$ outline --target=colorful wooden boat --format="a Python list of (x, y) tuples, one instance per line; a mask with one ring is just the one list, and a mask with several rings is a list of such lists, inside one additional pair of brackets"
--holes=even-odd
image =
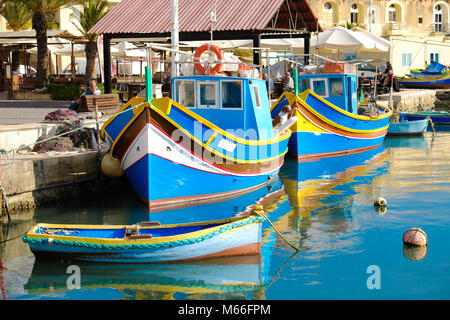
[(264, 218), (250, 215), (246, 217), (238, 217), (221, 220), (180, 224), (164, 225), (148, 222), (143, 222), (139, 225), (125, 226), (101, 225), (75, 225), (37, 224), (23, 237), (23, 241), (29, 244), (30, 249), (37, 258), (45, 257), (83, 261), (125, 263), (151, 263), (177, 261), (230, 256), (260, 254), (261, 246), (261, 229)]
[(111, 143), (110, 154), (120, 161), (120, 165), (137, 193), (148, 205), (150, 209), (171, 205), (199, 203), (241, 193), (266, 184), (276, 176), (282, 164), (291, 132), (286, 128), (274, 128), (270, 113), (270, 106), (265, 81), (258, 79), (205, 75), (176, 77), (172, 79), (172, 98), (151, 99), (148, 103), (144, 98), (134, 97), (103, 125), (101, 135)]
[(428, 111), (424, 111), (422, 112), (416, 112), (400, 113), (400, 119), (404, 119), (410, 121), (423, 120), (427, 118), (430, 118), (435, 125), (450, 125), (450, 112)]
[(272, 117), (275, 118), (282, 110), (284, 106), (289, 105), (293, 111), (292, 115), (298, 117), (298, 121), (291, 127), (292, 135), (289, 141), (289, 152), (300, 160), (304, 159), (338, 155), (360, 151), (374, 147), (382, 143), (386, 134), (392, 111), (378, 105), (364, 101), (358, 105), (356, 90), (356, 76), (352, 74), (333, 74), (306, 74), (298, 76), (299, 89), (304, 91), (297, 96), (285, 91), (272, 107)]
[(414, 120), (410, 121), (406, 120), (395, 122), (390, 123), (388, 130), (388, 135), (400, 135), (404, 136), (411, 135), (421, 135), (425, 132), (427, 128), (430, 120), (426, 118), (421, 120)]
[(432, 61), (427, 67), (426, 69), (422, 69), (418, 68), (410, 69), (410, 78), (404, 78), (399, 81), (400, 85), (407, 88), (450, 88), (450, 70), (446, 70), (445, 66), (434, 61)]

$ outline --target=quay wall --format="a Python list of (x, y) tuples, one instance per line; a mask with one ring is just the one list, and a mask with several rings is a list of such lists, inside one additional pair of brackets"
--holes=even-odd
[(9, 209), (13, 212), (31, 208), (42, 205), (60, 202), (75, 196), (79, 196), (82, 192), (95, 192), (99, 190), (100, 186), (100, 179), (101, 175), (98, 164), (98, 151), (87, 152), (63, 155), (45, 155), (34, 157), (27, 156), (25, 157), (18, 156), (11, 167), (7, 164), (2, 165), (2, 174), (1, 181), (2, 185), (5, 190)]

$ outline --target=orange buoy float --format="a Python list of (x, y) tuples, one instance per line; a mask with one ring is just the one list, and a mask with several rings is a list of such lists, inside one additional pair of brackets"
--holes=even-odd
[(214, 68), (209, 69), (209, 75), (214, 75), (219, 72), (223, 65), (223, 59), (224, 59), (221, 51), (220, 48), (213, 44), (203, 44), (203, 45), (199, 47), (196, 51), (194, 55), (194, 59), (195, 67), (199, 73), (204, 74), (206, 74), (206, 70), (204, 66), (200, 63), (200, 57), (204, 51), (214, 52), (217, 58), (218, 63), (213, 67)]

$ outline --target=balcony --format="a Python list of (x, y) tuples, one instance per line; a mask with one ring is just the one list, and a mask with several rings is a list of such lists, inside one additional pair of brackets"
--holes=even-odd
[(407, 25), (405, 23), (393, 22), (387, 22), (384, 29), (384, 36), (398, 36), (407, 35), (408, 33)]
[(426, 29), (431, 33), (438, 34), (449, 35), (450, 33), (450, 24), (442, 23), (433, 23)]

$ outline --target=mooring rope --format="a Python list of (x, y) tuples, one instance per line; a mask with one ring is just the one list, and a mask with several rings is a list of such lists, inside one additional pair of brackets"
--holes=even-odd
[(261, 209), (254, 209), (253, 212), (257, 214), (267, 220), (273, 228), (278, 235), (290, 246), (297, 251), (301, 251), (300, 248), (291, 243), (290, 241), (286, 239), (276, 227), (267, 216), (262, 212), (265, 212)]

